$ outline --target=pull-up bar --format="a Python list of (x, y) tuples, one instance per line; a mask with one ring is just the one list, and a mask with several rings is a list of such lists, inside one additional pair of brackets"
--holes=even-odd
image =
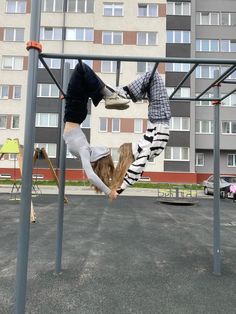
[[(160, 62), (163, 63), (182, 63), (193, 64), (192, 68), (189, 70), (174, 90), (169, 97), (169, 101), (217, 101), (221, 101), (231, 95), (235, 90), (227, 93), (224, 97), (215, 99), (216, 98), (203, 97), (206, 93), (209, 90), (217, 84), (222, 83), (235, 83), (230, 81), (225, 81), (226, 78), (233, 73), (236, 69), (236, 61), (228, 59), (210, 59), (200, 58), (196, 59), (192, 58), (172, 58), (168, 57), (164, 58), (139, 57), (121, 56), (117, 56), (109, 57), (111, 56), (91, 55), (80, 55), (64, 54), (42, 53), (38, 56), (47, 71), (61, 92), (64, 97), (65, 93), (58, 82), (45, 61), (44, 58), (72, 59), (85, 60), (106, 60), (117, 61), (116, 74), (116, 86), (120, 85), (119, 84), (120, 72), (121, 66), (121, 62), (150, 62), (155, 64), (151, 73), (151, 76), (153, 76)], [(200, 64), (219, 65), (231, 65), (230, 69), (227, 69), (218, 77), (204, 90), (200, 94), (195, 97), (173, 97), (176, 93), (183, 84), (191, 75), (196, 69)]]

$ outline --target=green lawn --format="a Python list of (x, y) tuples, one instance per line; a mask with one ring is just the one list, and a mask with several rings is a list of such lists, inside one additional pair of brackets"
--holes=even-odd
[[(151, 188), (168, 189), (173, 187), (180, 186), (181, 189), (202, 190), (202, 186), (197, 184), (189, 184), (159, 183), (140, 182), (133, 184), (133, 187), (140, 188)], [(90, 185), (88, 181), (66, 181), (66, 185), (69, 186), (88, 186)], [(55, 181), (51, 180), (38, 180), (37, 183), (39, 185), (56, 185)], [(0, 180), (0, 184), (5, 185), (9, 185), (13, 184), (14, 180), (4, 179), (5, 180)], [(19, 184), (22, 182), (18, 179), (15, 183)]]

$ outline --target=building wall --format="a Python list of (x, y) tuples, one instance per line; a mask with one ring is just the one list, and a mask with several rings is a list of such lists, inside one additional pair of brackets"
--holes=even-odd
[[(27, 14), (14, 14), (6, 13), (6, 1), (0, 1), (0, 74), (0, 85), (9, 85), (9, 99), (0, 99), (0, 115), (7, 115), (7, 124), (6, 129), (0, 129), (0, 145), (4, 144), (7, 138), (18, 138), (20, 143), (23, 144), (25, 118), (25, 108), (27, 88), (27, 77), (28, 53), (26, 50), (25, 41), (29, 36), (29, 29), (28, 27), (30, 18), (29, 9), (29, 5), (27, 8)], [(4, 27), (13, 28), (17, 27), (24, 28), (24, 40), (19, 42), (10, 42), (4, 40)], [(3, 62), (5, 56), (15, 56), (24, 58), (23, 66), (23, 70), (6, 70), (2, 68)], [(13, 99), (12, 90), (13, 85), (21, 86), (21, 99)], [(6, 154), (0, 162), (0, 167), (13, 167), (13, 161), (8, 159)], [(19, 115), (19, 128), (13, 129), (11, 125), (13, 115)]]
[[(193, 0), (192, 3), (196, 12), (218, 12), (220, 17), (219, 25), (195, 25), (195, 39), (218, 39), (216, 40), (230, 39), (235, 40), (235, 26), (231, 26), (221, 25), (221, 14), (224, 12), (236, 12), (236, 2), (231, 0), (221, 1), (215, 1), (211, 0), (205, 1), (202, 0), (198, 1)], [(222, 129), (221, 125), (222, 121), (230, 121), (235, 122), (235, 106), (228, 107), (221, 104), (220, 111), (220, 145), (221, 149), (220, 158), (220, 171), (223, 173), (230, 173), (228, 174), (236, 173), (236, 168), (227, 165), (227, 158), (228, 154), (235, 154), (235, 134), (222, 134)], [(196, 151), (200, 150), (204, 155), (205, 162), (204, 166), (196, 167), (196, 172), (213, 172), (213, 160), (214, 138), (214, 134), (195, 134), (196, 146)], [(221, 60), (224, 59), (235, 59), (236, 55), (236, 52), (223, 52), (219, 51), (217, 52), (195, 51), (193, 56), (199, 58), (212, 58)], [(196, 104), (195, 109), (196, 120), (210, 120), (214, 123), (214, 106), (197, 106)], [(204, 90), (206, 86), (212, 83), (213, 79), (202, 78), (200, 79), (196, 79), (194, 88), (196, 92)], [(233, 84), (222, 84), (220, 86), (220, 95), (225, 94), (232, 91)], [(209, 92), (213, 93), (212, 88)]]
[[(138, 17), (138, 1), (124, 1), (124, 17), (108, 17), (103, 15), (103, 1), (97, 0), (95, 4), (94, 13), (89, 14), (60, 12), (61, 13), (41, 13), (41, 27), (62, 27), (63, 33), (67, 27), (90, 27), (94, 29), (94, 38), (93, 42), (69, 40), (41, 40), (44, 52), (93, 55), (154, 57), (167, 57), (236, 59), (236, 52), (196, 52), (196, 39), (235, 39), (235, 26), (209, 25), (196, 25), (197, 12), (236, 12), (236, 2), (231, 0), (191, 0), (181, 1), (185, 3), (191, 3), (191, 15), (166, 15), (166, 5), (175, 1), (158, 0), (159, 17)], [(20, 143), (23, 144), (25, 118), (25, 110), (27, 87), (27, 59), (28, 53), (25, 48), (25, 43), (29, 38), (30, 8), (31, 1), (27, 0), (26, 14), (10, 14), (5, 12), (6, 0), (0, 2), (0, 47), (1, 51), (0, 60), (1, 66), (4, 55), (19, 56), (24, 56), (23, 70), (19, 71), (1, 69), (0, 85), (9, 85), (9, 99), (0, 99), (0, 114), (7, 115), (7, 128), (0, 130), (0, 146), (8, 138), (19, 138)], [(198, 180), (198, 176), (192, 176), (196, 172), (199, 176), (212, 172), (213, 158), (213, 134), (196, 134), (195, 120), (214, 120), (213, 106), (197, 106), (195, 102), (171, 101), (171, 109), (173, 118), (190, 117), (190, 127), (189, 131), (177, 130), (171, 130), (170, 135), (169, 147), (181, 147), (189, 149), (189, 160), (164, 160), (164, 153), (152, 163), (147, 164), (146, 173), (155, 180), (159, 180), (155, 173), (159, 174), (160, 180), (176, 178), (172, 180), (181, 180), (181, 175), (177, 178), (174, 174), (183, 173), (182, 179), (185, 183), (188, 174), (191, 180)], [(102, 144), (116, 150), (123, 142), (139, 140), (140, 134), (132, 132), (135, 117), (143, 120), (143, 131), (145, 130), (147, 114), (147, 103), (130, 104), (130, 108), (125, 111), (110, 111), (105, 109), (102, 102), (96, 109), (92, 104), (90, 127), (83, 130), (92, 145)], [(61, 106), (61, 101), (59, 97), (39, 97), (37, 101), (37, 113), (59, 113), (59, 127), (37, 127), (35, 143), (57, 143), (57, 157), (51, 159), (55, 168), (59, 165), (59, 147), (61, 132), (60, 124)], [(235, 147), (235, 134), (220, 135), (221, 151), (221, 171), (228, 173), (234, 173), (236, 167), (227, 167), (227, 159), (229, 154), (236, 154)], [(122, 62), (119, 86), (130, 82), (139, 75), (136, 62)], [(165, 64), (159, 64), (158, 69), (166, 83), (167, 87), (177, 86), (186, 73), (165, 71)], [(158, 31), (158, 44), (151, 46), (137, 46), (136, 41), (137, 31), (153, 32)], [(166, 30), (180, 31), (191, 31), (191, 38), (190, 43), (168, 43)], [(102, 40), (102, 31), (123, 31), (123, 45), (103, 45)], [(4, 41), (4, 31), (5, 27), (24, 27), (24, 40), (20, 42), (10, 42)], [(212, 82), (212, 79), (195, 79), (194, 75), (184, 83), (183, 87), (191, 87), (191, 95), (193, 96)], [(95, 60), (92, 67), (104, 81), (112, 85), (116, 86), (116, 75), (112, 73), (102, 73), (100, 60)], [(221, 107), (221, 120), (235, 121), (235, 107)], [(54, 83), (44, 69), (39, 69), (38, 76), (38, 83)], [(22, 85), (21, 100), (12, 99), (12, 85)], [(81, 169), (81, 162), (72, 158), (67, 158), (67, 169)], [(99, 132), (99, 126), (100, 118), (108, 117), (108, 132)], [(204, 166), (195, 166), (195, 155), (199, 152), (204, 153)], [(112, 122), (113, 118), (120, 118), (121, 128), (120, 132), (112, 132)], [(13, 115), (20, 115), (19, 129), (11, 129), (11, 120)], [(52, 69), (52, 71), (62, 85), (62, 69)], [(6, 157), (1, 163), (2, 168), (12, 167), (13, 162)], [(224, 84), (220, 87), (223, 94), (230, 91), (232, 86)], [(39, 166), (44, 167), (43, 161), (39, 161)], [(85, 174), (76, 171), (77, 175)], [(146, 0), (142, 4), (151, 2)], [(162, 173), (169, 174), (165, 177)]]

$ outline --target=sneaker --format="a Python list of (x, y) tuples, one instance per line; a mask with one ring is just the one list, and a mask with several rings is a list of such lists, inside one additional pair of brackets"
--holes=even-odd
[(115, 92), (122, 98), (128, 99), (126, 98), (128, 98), (128, 94), (126, 92), (123, 88), (124, 87), (116, 87), (116, 88)]
[(105, 98), (105, 108), (110, 109), (124, 110), (128, 108), (129, 108), (129, 104), (128, 106), (129, 100), (127, 99), (122, 98), (115, 92), (111, 94), (113, 95), (107, 96)]

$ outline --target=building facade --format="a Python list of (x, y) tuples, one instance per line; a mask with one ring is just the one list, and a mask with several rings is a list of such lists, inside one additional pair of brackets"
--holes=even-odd
[[(44, 52), (89, 55), (156, 57), (235, 58), (236, 52), (234, 38), (236, 24), (235, 20), (236, 4), (233, 0), (219, 1), (159, 1), (154, 3), (149, 1), (139, 1), (111, 2), (96, 0), (42, 0), (40, 39)], [(197, 182), (213, 171), (213, 106), (208, 102), (191, 102), (171, 101), (172, 114), (170, 140), (164, 153), (154, 160), (149, 162), (144, 175), (152, 181), (167, 182)], [(0, 106), (0, 146), (8, 138), (18, 138), (23, 145), (25, 114), (28, 56), (24, 45), (29, 38), (31, 0), (5, 0), (0, 3), (0, 18), (1, 71), (0, 82), (1, 93)], [(118, 147), (123, 143), (129, 141), (136, 142), (145, 130), (147, 121), (147, 102), (131, 103), (129, 110), (117, 111), (106, 110), (102, 101), (96, 109), (90, 102), (88, 116), (81, 127), (92, 145), (106, 145), (111, 148), (113, 158), (116, 163), (118, 156)], [(44, 147), (55, 168), (59, 168), (59, 160), (62, 106), (59, 91), (47, 72), (39, 61), (37, 92), (37, 103), (35, 147)], [(236, 131), (236, 123), (233, 119), (236, 103), (235, 94), (231, 94), (221, 106), (221, 172), (234, 174), (236, 165), (236, 151), (233, 144)], [(213, 66), (200, 66), (191, 78), (187, 80), (178, 92), (179, 97), (195, 95), (212, 80)], [(179, 82), (190, 68), (190, 64), (168, 63), (158, 65), (158, 70), (165, 81), (169, 94)], [(153, 68), (153, 64), (142, 62), (122, 62), (119, 85), (125, 85), (142, 73)], [(86, 61), (105, 82), (115, 86), (116, 82), (116, 61), (87, 60)], [(67, 153), (67, 179), (84, 179), (80, 161)], [(63, 69), (64, 59), (44, 59), (53, 73), (62, 86)], [(12, 173), (13, 157), (5, 155), (0, 165), (0, 173)], [(47, 179), (49, 172), (43, 160), (38, 160), (37, 170)], [(70, 63), (71, 71), (78, 60), (65, 60)], [(224, 93), (231, 87), (226, 86)], [(235, 79), (233, 74), (230, 79)]]

